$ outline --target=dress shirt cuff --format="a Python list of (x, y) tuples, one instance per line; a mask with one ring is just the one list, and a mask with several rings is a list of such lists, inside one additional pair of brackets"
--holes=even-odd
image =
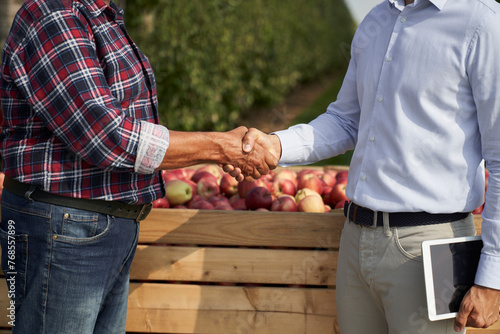
[(134, 168), (135, 172), (142, 174), (152, 174), (158, 166), (159, 167), (169, 146), (169, 132), (166, 127), (145, 121), (141, 121), (141, 127), (136, 160)]
[(499, 258), (482, 254), (481, 257), (475, 279), (475, 284), (486, 287), (495, 289), (500, 290), (500, 275), (497, 273), (500, 273), (500, 260)]
[(287, 129), (270, 133), (278, 136), (280, 140), (281, 144), (281, 157), (278, 163), (280, 167), (281, 166), (287, 167), (285, 166), (304, 165), (304, 156), (299, 148), (302, 147), (302, 143), (298, 134), (294, 131), (290, 129)]

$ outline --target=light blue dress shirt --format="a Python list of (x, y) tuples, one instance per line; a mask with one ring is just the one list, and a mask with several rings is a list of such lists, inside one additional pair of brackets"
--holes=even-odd
[(336, 101), (329, 105), (326, 112), (308, 124), (294, 126), (286, 130), (276, 132), (282, 143), (281, 166), (312, 163), (354, 149), (347, 189), (347, 196), (356, 203), (374, 210), (392, 212), (425, 211), (432, 213), (447, 213), (472, 211), (483, 203), (485, 187), (484, 172), (485, 163), (490, 175), (482, 226), (484, 247), (475, 283), (500, 290), (500, 5), (493, 0), (415, 0), (414, 4), (405, 6), (404, 1), (388, 0), (375, 7), (360, 24), (352, 42), (350, 64)]

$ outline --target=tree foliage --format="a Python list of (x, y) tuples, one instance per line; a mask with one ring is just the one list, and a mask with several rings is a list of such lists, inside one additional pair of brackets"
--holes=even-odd
[(344, 52), (352, 37), (354, 25), (342, 0), (232, 0), (127, 0), (127, 26), (133, 38), (150, 60), (154, 69), (157, 83), (161, 122), (174, 130), (225, 130), (238, 124), (240, 117), (252, 107), (272, 104), (278, 102), (298, 83), (314, 78), (320, 74), (345, 67), (347, 62)]

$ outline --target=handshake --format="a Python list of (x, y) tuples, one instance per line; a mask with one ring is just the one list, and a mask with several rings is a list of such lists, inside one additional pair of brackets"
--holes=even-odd
[(266, 134), (259, 130), (254, 128), (248, 129), (242, 126), (224, 133), (232, 137), (229, 141), (233, 144), (224, 145), (225, 157), (223, 163), (219, 163), (223, 170), (228, 173), (240, 182), (244, 180), (250, 182), (266, 174), (271, 170), (277, 167), (281, 154), (281, 144), (278, 136)]

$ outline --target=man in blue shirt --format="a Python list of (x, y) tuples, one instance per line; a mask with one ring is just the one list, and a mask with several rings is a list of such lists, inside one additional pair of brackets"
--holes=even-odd
[[(352, 202), (345, 210), (349, 221), (345, 226), (341, 240), (337, 280), (337, 305), (339, 325), (341, 333), (446, 333), (452, 330), (463, 331), (465, 326), (488, 327), (498, 320), (500, 300), (500, 142), (500, 5), (493, 0), (385, 0), (373, 9), (360, 24), (352, 42), (350, 64), (336, 101), (329, 105), (326, 112), (308, 124), (296, 125), (268, 136), (252, 128), (244, 141), (244, 148), (258, 142), (281, 152), (280, 166), (312, 163), (354, 149), (346, 193)], [(490, 174), (483, 215), (482, 236), (484, 244), (474, 286), (465, 297), (455, 320), (430, 322), (427, 318), (421, 250), (423, 240), (473, 235), (475, 231), (471, 211), (483, 204), (485, 187), (485, 166)]]

